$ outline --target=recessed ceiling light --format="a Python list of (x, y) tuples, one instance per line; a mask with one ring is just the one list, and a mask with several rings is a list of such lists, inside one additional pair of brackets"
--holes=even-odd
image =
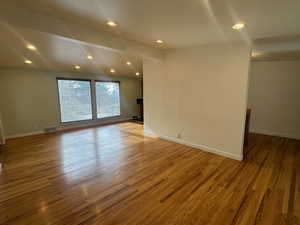
[(109, 21), (108, 20), (107, 25), (112, 27), (116, 27), (118, 25), (113, 21)]
[(76, 64), (75, 69), (79, 70), (80, 68), (81, 67), (77, 65)]
[(234, 25), (231, 27), (235, 30), (239, 30), (244, 28), (245, 26), (245, 24), (243, 23), (238, 23)]
[(28, 49), (35, 51), (36, 49), (37, 48), (33, 45), (29, 44), (27, 46)]
[(112, 73), (115, 73), (115, 70), (114, 69), (110, 69), (111, 74)]
[(252, 52), (251, 55), (253, 57), (257, 57), (262, 55), (262, 53), (260, 52)]
[(32, 64), (32, 61), (30, 60), (25, 60), (25, 63), (28, 64)]
[(164, 42), (161, 40), (156, 40), (156, 43), (162, 44)]
[(131, 64), (131, 62), (127, 61), (126, 63), (129, 67)]
[(141, 74), (138, 72), (136, 72), (136, 76), (139, 76)]
[(87, 59), (92, 60), (93, 60), (93, 56), (89, 55), (88, 54)]

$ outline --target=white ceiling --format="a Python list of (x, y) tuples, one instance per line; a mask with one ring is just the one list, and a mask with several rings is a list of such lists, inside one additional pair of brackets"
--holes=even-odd
[(237, 22), (242, 21), (246, 23), (246, 28), (244, 32), (245, 37), (253, 40), (257, 39), (273, 37), (281, 37), (295, 35), (300, 33), (299, 23), (300, 19), (300, 0), (150, 0), (52, 0), (19, 0), (17, 4), (24, 4), (24, 6), (72, 21), (76, 23), (80, 22), (98, 29), (103, 29), (107, 20), (112, 20), (118, 23), (118, 29), (125, 34), (137, 40), (151, 43), (157, 39), (161, 39), (165, 40), (166, 44), (171, 47), (182, 47), (190, 45), (200, 44), (227, 39), (232, 39), (239, 38), (241, 32), (236, 32), (231, 29), (232, 25)]
[[(268, 53), (289, 52), (289, 55), (300, 52), (300, 0), (294, 0), (167, 0), (28, 0), (11, 0), (4, 4), (9, 4), (12, 10), (24, 8), (50, 16), (54, 22), (57, 18), (76, 24), (80, 24), (98, 31), (106, 31), (116, 34), (122, 42), (126, 38), (158, 47), (153, 41), (160, 38), (166, 42), (161, 48), (178, 48), (221, 41), (236, 40), (244, 39), (250, 43), (254, 42), (254, 51)], [(74, 65), (79, 64), (84, 72), (105, 72), (114, 67), (119, 75), (134, 76), (135, 72), (142, 72), (142, 60), (140, 56), (124, 54), (106, 49), (83, 44), (60, 38), (54, 35), (15, 27), (8, 29), (4, 24), (0, 28), (1, 51), (0, 60), (0, 66), (24, 67), (24, 58), (31, 58), (34, 62), (33, 67), (43, 68), (53, 70), (74, 70)], [(247, 25), (241, 32), (230, 29), (235, 22), (243, 22)], [(27, 50), (24, 45), (27, 41), (38, 47), (38, 54)], [(113, 20), (119, 25), (115, 28), (111, 28), (106, 25), (107, 20)], [(86, 54), (92, 54), (95, 60), (89, 62), (86, 58)], [(134, 65), (130, 68), (125, 64), (129, 59)]]
[[(0, 25), (0, 47), (1, 51), (0, 58), (0, 65), (3, 67), (15, 67), (20, 68), (25, 67), (29, 67), (54, 71), (65, 71), (101, 73), (114, 75), (135, 76), (136, 71), (142, 73), (142, 59), (134, 55), (122, 54), (121, 52), (106, 50), (108, 49), (94, 47), (70, 41), (51, 34), (34, 31), (27, 29), (13, 29), (3, 25)], [(36, 51), (32, 51), (26, 48), (29, 43), (34, 45), (37, 49)], [(31, 65), (25, 65), (24, 62), (27, 58), (34, 63)], [(82, 68), (79, 70), (75, 70), (75, 65), (79, 65)], [(87, 57), (89, 55), (93, 56), (93, 60), (88, 60)], [(110, 73), (111, 68), (116, 70), (115, 74)], [(126, 64), (127, 60), (131, 62), (131, 67)]]

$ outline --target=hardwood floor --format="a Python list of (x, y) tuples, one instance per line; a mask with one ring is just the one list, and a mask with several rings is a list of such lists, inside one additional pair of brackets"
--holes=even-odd
[(1, 155), (2, 170), (0, 176), (0, 225), (26, 225), (55, 224), (64, 225), (89, 224), (114, 225), (124, 224), (137, 225), (175, 225), (210, 224), (221, 225), (238, 224), (249, 225), (274, 224), (297, 225), (300, 221), (300, 146), (299, 141), (281, 138), (257, 135), (252, 135), (249, 141), (250, 145), (246, 160), (242, 163), (143, 134), (143, 125), (130, 122), (53, 134), (34, 136), (10, 140)]

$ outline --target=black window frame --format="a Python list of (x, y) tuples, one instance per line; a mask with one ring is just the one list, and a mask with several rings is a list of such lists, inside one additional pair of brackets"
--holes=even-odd
[[(96, 113), (95, 111), (96, 120), (103, 120), (113, 118), (117, 118), (121, 116), (122, 114), (122, 110), (121, 103), (122, 105), (121, 98), (121, 88), (120, 81), (101, 80), (94, 80), (95, 96), (95, 105)], [(120, 114), (118, 115), (106, 117), (100, 118), (98, 118), (97, 101), (97, 96), (96, 83), (118, 83), (119, 90), (119, 94), (120, 110)]]
[[(60, 124), (66, 124), (90, 121), (94, 120), (93, 111), (93, 103), (92, 80), (88, 79), (72, 78), (57, 77), (56, 80), (57, 88), (58, 98), (59, 114), (60, 120)], [(62, 119), (62, 115), (60, 97), (59, 87), (58, 82), (60, 80), (77, 81), (86, 81), (90, 83), (90, 96), (91, 96), (90, 100), (91, 106), (92, 118), (90, 119), (82, 120), (78, 120), (63, 122)]]

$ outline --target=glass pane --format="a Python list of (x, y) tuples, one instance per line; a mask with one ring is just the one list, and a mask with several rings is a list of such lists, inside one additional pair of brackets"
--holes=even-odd
[(63, 80), (58, 80), (59, 98), (60, 101), (61, 119), (62, 122), (68, 122), (86, 120), (92, 119), (91, 91), (90, 81)]
[(120, 106), (119, 87), (119, 83), (113, 82), (96, 82), (96, 91), (97, 111), (97, 118), (102, 118), (115, 116), (119, 116), (120, 114)]

